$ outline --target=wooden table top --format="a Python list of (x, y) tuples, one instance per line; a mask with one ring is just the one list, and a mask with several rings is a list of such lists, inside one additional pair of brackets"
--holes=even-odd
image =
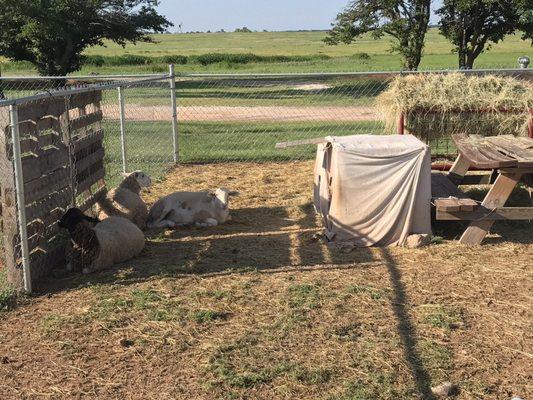
[(526, 137), (516, 137), (511, 135), (507, 135), (484, 137), (477, 135), (455, 134), (452, 138), (460, 154), (469, 160), (473, 167), (492, 169), (517, 167), (518, 168), (533, 168), (533, 139)]

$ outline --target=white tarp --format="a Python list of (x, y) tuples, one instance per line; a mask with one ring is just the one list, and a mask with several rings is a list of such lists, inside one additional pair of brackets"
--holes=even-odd
[(327, 237), (333, 241), (349, 241), (358, 246), (376, 246), (403, 245), (410, 234), (431, 234), (430, 202), (431, 198), (431, 161), (429, 147), (412, 135), (356, 135), (343, 137), (326, 137), (326, 143), (318, 145), (315, 169), (315, 185), (314, 197), (315, 207), (323, 216)]

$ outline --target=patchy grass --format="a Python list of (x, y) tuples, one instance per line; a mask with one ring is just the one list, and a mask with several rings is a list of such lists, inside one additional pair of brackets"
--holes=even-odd
[(192, 313), (192, 317), (194, 321), (200, 324), (218, 320), (224, 320), (228, 317), (226, 313), (216, 311), (212, 310), (198, 310), (200, 311), (195, 311)]
[(449, 333), (452, 330), (460, 328), (464, 324), (463, 320), (463, 316), (460, 310), (458, 310), (452, 307), (447, 307), (439, 305), (430, 306), (426, 308), (424, 318), (424, 322), (436, 328), (440, 328)]
[(1, 270), (0, 272), (0, 312), (9, 310), (13, 304), (15, 299), (15, 291), (13, 287), (7, 282), (5, 275)]
[(453, 365), (453, 355), (448, 346), (429, 340), (424, 339), (419, 342), (419, 348), (422, 364), (423, 364), (432, 380), (432, 385), (437, 385), (448, 379), (450, 373)]
[(394, 386), (395, 377), (394, 374), (389, 374), (376, 372), (369, 375), (365, 379), (355, 380), (348, 383), (343, 394), (331, 397), (331, 400), (356, 400), (377, 399), (381, 400), (407, 398), (413, 395), (412, 393), (399, 392)]
[[(449, 381), (459, 386), (458, 399), (532, 398), (533, 392), (529, 384), (531, 357), (531, 241), (533, 227), (526, 223), (496, 223), (484, 245), (465, 248), (453, 240), (462, 229), (458, 224), (438, 225), (443, 242), (420, 249), (389, 248), (385, 249), (359, 248), (347, 253), (313, 239), (321, 222), (312, 212), (312, 162), (197, 165), (181, 165), (143, 195), (150, 203), (160, 196), (176, 190), (228, 187), (241, 193), (230, 201), (233, 220), (219, 227), (149, 231), (146, 249), (135, 259), (98, 274), (69, 276), (44, 283), (41, 289), (50, 295), (35, 297), (4, 314), (0, 323), (0, 399), (36, 397), (36, 393), (55, 399), (92, 398), (195, 399), (314, 399), (329, 400), (430, 398), (430, 387)], [(512, 199), (518, 206), (528, 198), (519, 194)]]

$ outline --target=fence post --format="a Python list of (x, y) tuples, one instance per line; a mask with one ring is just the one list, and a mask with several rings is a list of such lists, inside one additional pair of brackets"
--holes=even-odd
[(121, 86), (117, 87), (118, 93), (119, 106), (120, 118), (120, 127), (121, 145), (122, 157), (123, 171), (125, 174), (128, 170), (127, 159), (127, 149), (125, 133), (125, 107), (123, 90)]
[(404, 135), (405, 131), (405, 117), (404, 112), (401, 112), (398, 119), (397, 129), (397, 133), (400, 135)]
[(27, 232), (26, 209), (24, 187), (24, 182), (22, 165), (20, 143), (19, 125), (18, 116), (18, 110), (16, 105), (10, 105), (10, 112), (11, 128), (13, 147), (14, 173), (15, 177), (16, 194), (18, 215), (19, 231), (21, 247), (23, 271), (24, 289), (27, 293), (32, 293), (32, 286), (30, 264)]
[(179, 162), (179, 143), (178, 128), (177, 111), (176, 88), (174, 65), (170, 63), (169, 68), (169, 74), (171, 93), (172, 120), (173, 146), (173, 159), (175, 163)]

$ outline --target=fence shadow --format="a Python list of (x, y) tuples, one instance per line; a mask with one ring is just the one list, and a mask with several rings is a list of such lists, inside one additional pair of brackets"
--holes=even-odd
[(403, 347), (404, 357), (411, 370), (411, 373), (415, 382), (418, 393), (426, 400), (432, 400), (436, 398), (431, 391), (431, 379), (423, 364), (422, 358), (417, 348), (418, 341), (415, 327), (410, 317), (406, 307), (409, 301), (405, 285), (402, 281), (402, 276), (401, 272), (393, 258), (386, 248), (380, 248), (380, 254), (388, 270), (393, 293), (392, 306), (396, 317), (398, 333), (400, 337)]
[(272, 272), (289, 268), (299, 268), (323, 266), (329, 268), (364, 265), (376, 261), (371, 251), (363, 248), (347, 253), (332, 250), (314, 236), (321, 228), (310, 203), (297, 207), (299, 218), (291, 217), (284, 207), (261, 207), (236, 209), (232, 211), (233, 219), (224, 225), (208, 228), (182, 228), (171, 231), (153, 230), (147, 232), (147, 244), (142, 253), (136, 258), (107, 270), (89, 275), (67, 274), (61, 270), (40, 282), (37, 288), (38, 292), (47, 293), (68, 290), (89, 284), (104, 283), (128, 285), (158, 277), (178, 277), (194, 275), (202, 276), (218, 274), (255, 271)]
[(46, 294), (71, 290), (88, 285), (101, 284), (130, 285), (156, 278), (170, 278), (179, 279), (185, 277), (243, 273), (254, 271), (271, 274), (297, 270), (302, 271), (309, 269), (359, 269), (386, 265), (393, 293), (391, 304), (397, 321), (397, 329), (403, 348), (405, 359), (410, 368), (417, 390), (424, 399), (434, 399), (430, 386), (431, 381), (417, 349), (416, 331), (407, 309), (409, 300), (399, 267), (387, 249), (380, 249), (377, 253), (367, 248), (356, 248), (347, 253), (331, 249), (325, 244), (315, 239), (315, 233), (319, 232), (320, 223), (310, 204), (298, 205), (298, 218), (292, 218), (285, 207), (272, 207), (241, 208), (233, 211), (233, 220), (224, 225), (211, 228), (183, 228), (173, 231), (154, 230), (149, 232), (146, 248), (139, 257), (106, 271), (85, 276), (79, 274), (50, 279), (41, 283), (39, 289)]

